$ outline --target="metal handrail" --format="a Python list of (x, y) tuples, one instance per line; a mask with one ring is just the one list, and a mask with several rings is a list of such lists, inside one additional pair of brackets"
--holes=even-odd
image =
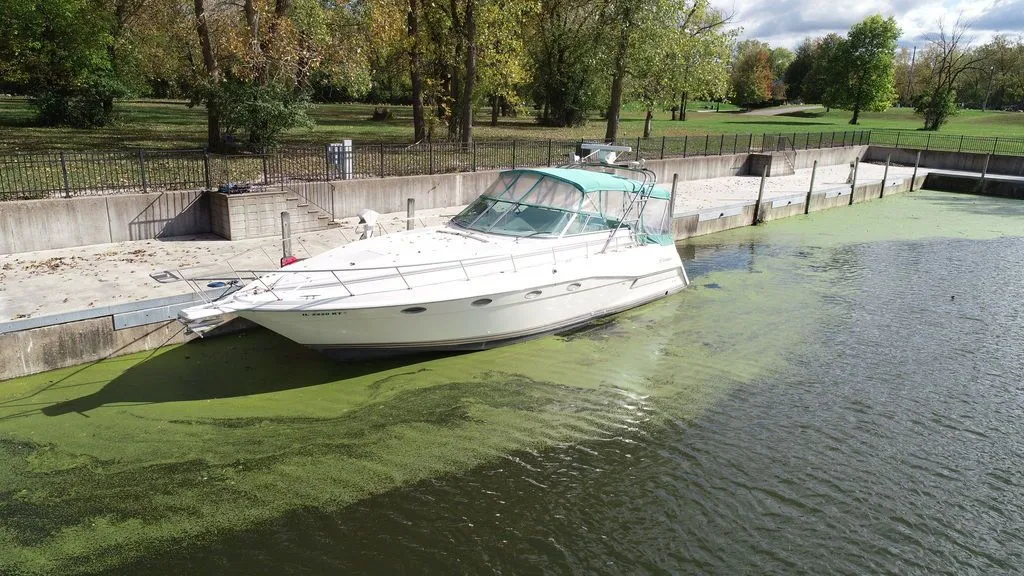
[[(602, 239), (548, 248), (520, 254), (511, 253), (435, 262), (378, 267), (369, 267), (338, 269), (314, 269), (240, 270), (236, 272), (253, 276), (253, 280), (259, 280), (264, 287), (278, 302), (284, 299), (277, 293), (286, 295), (307, 288), (312, 279), (297, 286), (280, 288), (277, 286), (286, 275), (311, 274), (330, 274), (334, 281), (315, 285), (319, 288), (340, 285), (350, 296), (355, 295), (348, 285), (383, 280), (399, 277), (403, 280), (404, 288), (383, 289), (366, 293), (375, 294), (413, 288), (408, 281), (407, 276), (437, 272), (461, 268), (466, 276), (442, 281), (432, 285), (461, 281), (493, 275), (502, 272), (495, 271), (471, 277), (466, 269), (467, 263), (470, 267), (488, 264), (493, 264), (509, 261), (514, 271), (547, 264), (523, 265), (523, 258), (551, 254), (553, 263), (558, 264), (556, 253), (581, 248), (587, 249), (581, 258), (588, 261), (591, 257), (590, 245), (604, 245), (606, 241)], [(337, 275), (341, 272), (394, 271), (388, 275), (379, 275), (355, 279), (343, 280)], [(637, 245), (635, 238), (631, 234), (616, 237), (615, 248), (619, 248), (624, 240), (627, 247)], [(282, 276), (267, 284), (262, 276), (276, 274)], [(420, 270), (407, 270), (427, 266), (431, 268)]]

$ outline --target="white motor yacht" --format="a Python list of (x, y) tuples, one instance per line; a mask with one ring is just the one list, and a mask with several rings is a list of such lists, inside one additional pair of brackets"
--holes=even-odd
[(299, 343), (345, 358), (374, 353), (405, 353), (442, 350), (474, 350), (565, 330), (662, 298), (686, 287), (689, 281), (672, 239), (671, 193), (655, 184), (654, 173), (641, 167), (614, 164), (614, 150), (598, 147), (604, 161), (598, 164), (573, 163), (561, 168), (524, 168), (503, 171), (481, 196), (444, 226), (408, 230), (359, 240), (274, 271), (253, 271), (254, 280), (223, 298), (180, 311), (179, 320), (198, 334), (237, 314)]

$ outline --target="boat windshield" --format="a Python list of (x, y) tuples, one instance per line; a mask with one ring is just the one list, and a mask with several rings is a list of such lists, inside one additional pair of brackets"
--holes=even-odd
[[(636, 190), (597, 190), (585, 192), (570, 182), (543, 172), (509, 171), (501, 174), (476, 201), (471, 204), (452, 220), (456, 226), (485, 233), (519, 236), (557, 237), (615, 230), (619, 227), (628, 228), (642, 236), (642, 240), (661, 243), (667, 232), (667, 199), (647, 198), (645, 202), (635, 202)], [(653, 218), (647, 218), (646, 213), (656, 212)], [(637, 212), (641, 210), (646, 214), (643, 219)]]

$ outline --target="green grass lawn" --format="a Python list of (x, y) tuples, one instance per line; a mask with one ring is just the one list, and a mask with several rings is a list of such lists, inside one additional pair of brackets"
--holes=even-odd
[[(119, 119), (115, 125), (100, 129), (41, 128), (33, 125), (33, 109), (22, 99), (0, 100), (0, 151), (66, 149), (161, 148), (201, 148), (205, 141), (205, 112), (203, 108), (190, 108), (184, 102), (144, 100), (122, 102), (117, 105)], [(918, 130), (922, 123), (911, 109), (893, 109), (880, 113), (864, 113), (858, 127), (848, 125), (850, 112), (820, 109), (774, 116), (749, 116), (734, 110), (715, 112), (707, 110), (711, 103), (691, 102), (687, 121), (670, 121), (670, 111), (656, 111), (653, 127), (653, 137), (713, 134), (841, 131), (853, 129), (891, 129)], [(349, 138), (359, 142), (410, 142), (412, 137), (411, 107), (390, 106), (395, 116), (388, 122), (371, 122), (372, 104), (325, 104), (311, 107), (315, 127), (290, 130), (283, 139), (286, 144), (321, 144)], [(603, 138), (605, 123), (596, 115), (586, 126), (575, 128), (550, 128), (537, 124), (533, 117), (501, 118), (497, 126), (489, 126), (489, 109), (479, 109), (474, 133), (477, 139), (556, 139)], [(972, 111), (957, 114), (943, 129), (941, 133), (979, 136), (1024, 137), (1024, 113)], [(643, 134), (644, 110), (632, 105), (624, 108), (620, 128), (620, 138), (635, 138)]]

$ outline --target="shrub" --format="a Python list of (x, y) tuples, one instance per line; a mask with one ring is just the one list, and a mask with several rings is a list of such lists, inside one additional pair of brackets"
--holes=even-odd
[(283, 131), (297, 127), (312, 127), (312, 122), (306, 112), (308, 108), (308, 101), (305, 95), (286, 86), (272, 83), (267, 85), (231, 79), (222, 83), (215, 91), (214, 98), (219, 111), (223, 129), (227, 138), (237, 138), (235, 133), (245, 133), (244, 145), (251, 150), (261, 150), (276, 143)]
[(108, 76), (93, 76), (81, 87), (54, 86), (43, 86), (33, 96), (30, 102), (37, 109), (39, 122), (47, 126), (69, 126), (77, 128), (101, 127), (109, 124), (114, 118), (114, 99), (127, 96), (127, 91), (122, 84)]

